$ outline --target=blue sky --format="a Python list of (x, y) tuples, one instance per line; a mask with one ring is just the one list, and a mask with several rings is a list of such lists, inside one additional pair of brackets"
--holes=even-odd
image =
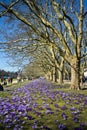
[[(12, 32), (13, 29), (12, 29), (8, 31), (9, 25), (10, 24), (6, 23), (5, 19), (7, 18), (5, 17), (0, 17), (0, 42), (5, 42), (6, 40), (6, 34), (10, 34), (11, 36)], [(6, 54), (5, 53), (0, 51), (0, 69), (2, 69), (8, 71), (19, 71), (17, 70), (21, 67), (17, 66), (19, 67), (13, 67), (8, 64), (9, 59), (11, 62), (11, 59), (7, 58)], [(12, 0), (0, 0), (0, 2), (8, 3)], [(87, 0), (84, 0), (85, 4), (85, 10), (87, 10)], [(15, 27), (15, 21), (12, 25), (12, 27)]]
[[(8, 56), (4, 53), (6, 52), (3, 52), (0, 48), (0, 69), (7, 71), (18, 71), (19, 67), (13, 67), (8, 63), (9, 59), (11, 63), (11, 59), (7, 57)], [(11, 34), (11, 31), (13, 30), (8, 31), (8, 29), (9, 25), (7, 24), (5, 20), (7, 18), (5, 17), (1, 17), (0, 20), (0, 44), (2, 42), (6, 42), (6, 36), (7, 34)], [(1, 49), (1, 44), (0, 47)]]
[(0, 52), (0, 69), (7, 71), (14, 71), (15, 72), (19, 70), (19, 67), (12, 67), (11, 64), (10, 66), (8, 62), (10, 61), (8, 59), (5, 54), (6, 53)]
[[(8, 59), (5, 53), (1, 50), (0, 51), (0, 69), (2, 69), (8, 71), (17, 71), (17, 69), (12, 67), (8, 64)], [(6, 24), (4, 22), (4, 17), (2, 18), (0, 18), (0, 30), (2, 30), (0, 33), (0, 42), (5, 42), (6, 40), (5, 36), (2, 34), (6, 31), (4, 30), (8, 30), (6, 28)]]

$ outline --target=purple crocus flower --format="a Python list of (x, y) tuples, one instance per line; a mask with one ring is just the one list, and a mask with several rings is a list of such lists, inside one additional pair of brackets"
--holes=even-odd
[(76, 124), (79, 120), (78, 117), (74, 116), (74, 121)]
[(41, 126), (41, 129), (50, 130), (52, 129), (46, 126)]
[(31, 120), (34, 118), (32, 116), (28, 116), (28, 119)]
[(86, 124), (82, 122), (81, 124), (80, 122), (80, 127), (84, 127), (85, 125)]
[(61, 110), (66, 110), (67, 109), (65, 105), (61, 107)]
[(66, 128), (64, 124), (61, 124), (57, 127), (61, 130), (64, 130)]
[(52, 114), (55, 113), (49, 110), (46, 110), (46, 112), (44, 113), (48, 114)]
[(77, 108), (73, 107), (69, 109), (72, 111), (75, 111), (76, 109)]
[(62, 116), (64, 120), (67, 120), (67, 115), (63, 112), (61, 116)]
[(34, 129), (37, 129), (37, 127), (38, 129), (37, 124), (35, 124), (31, 127)]
[(58, 104), (54, 104), (55, 108), (58, 108)]

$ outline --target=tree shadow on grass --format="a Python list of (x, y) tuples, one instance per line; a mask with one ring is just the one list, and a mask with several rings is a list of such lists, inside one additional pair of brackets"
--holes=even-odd
[(81, 88), (81, 90), (87, 90), (87, 88)]

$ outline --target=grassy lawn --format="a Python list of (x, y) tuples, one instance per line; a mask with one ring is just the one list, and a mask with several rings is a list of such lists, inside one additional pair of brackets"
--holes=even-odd
[(59, 86), (61, 85), (54, 84), (54, 86), (50, 83), (45, 80), (41, 80), (39, 79), (29, 83), (27, 82), (26, 82), (19, 84), (15, 84), (11, 86), (7, 87), (9, 88), (3, 92), (0, 92), (0, 130), (2, 129), (5, 130), (36, 130), (87, 130), (87, 90), (73, 91), (69, 90), (69, 85)]
[(14, 91), (14, 89), (21, 87), (22, 87), (26, 84), (30, 82), (31, 81), (26, 81), (22, 82), (16, 83), (5, 85), (3, 85), (4, 91), (2, 91), (4, 92), (0, 91), (0, 97), (4, 98), (5, 97), (9, 97), (13, 96), (9, 93), (12, 91)]

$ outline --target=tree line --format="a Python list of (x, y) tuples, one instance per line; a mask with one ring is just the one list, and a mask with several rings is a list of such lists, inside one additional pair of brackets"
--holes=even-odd
[(11, 76), (12, 78), (16, 78), (18, 74), (16, 73), (18, 72), (9, 72), (8, 70), (8, 72), (4, 70), (0, 70), (0, 78), (6, 77), (7, 78)]
[[(18, 61), (24, 59), (25, 57), (33, 60), (30, 61), (39, 65), (37, 67), (41, 67), (45, 73), (49, 78), (50, 79), (56, 81), (58, 75), (59, 83), (63, 83), (63, 77), (64, 73), (69, 74), (70, 74), (71, 82), (71, 89), (79, 89), (81, 88), (80, 84), (84, 71), (84, 67), (87, 67), (87, 37), (86, 39), (87, 31), (87, 14), (86, 5), (85, 1), (81, 0), (49, 0), (39, 1), (41, 0), (16, 0), (14, 3), (13, 1), (9, 3), (0, 2), (0, 6), (2, 7), (0, 15), (2, 17), (7, 16), (14, 21), (18, 21), (16, 29), (16, 34), (15, 32), (12, 38), (11, 36), (11, 41), (9, 41), (5, 44), (5, 48), (9, 51), (9, 55), (12, 57), (16, 57)], [(20, 29), (17, 34), (17, 28), (18, 30)], [(20, 35), (18, 35), (19, 32)]]

